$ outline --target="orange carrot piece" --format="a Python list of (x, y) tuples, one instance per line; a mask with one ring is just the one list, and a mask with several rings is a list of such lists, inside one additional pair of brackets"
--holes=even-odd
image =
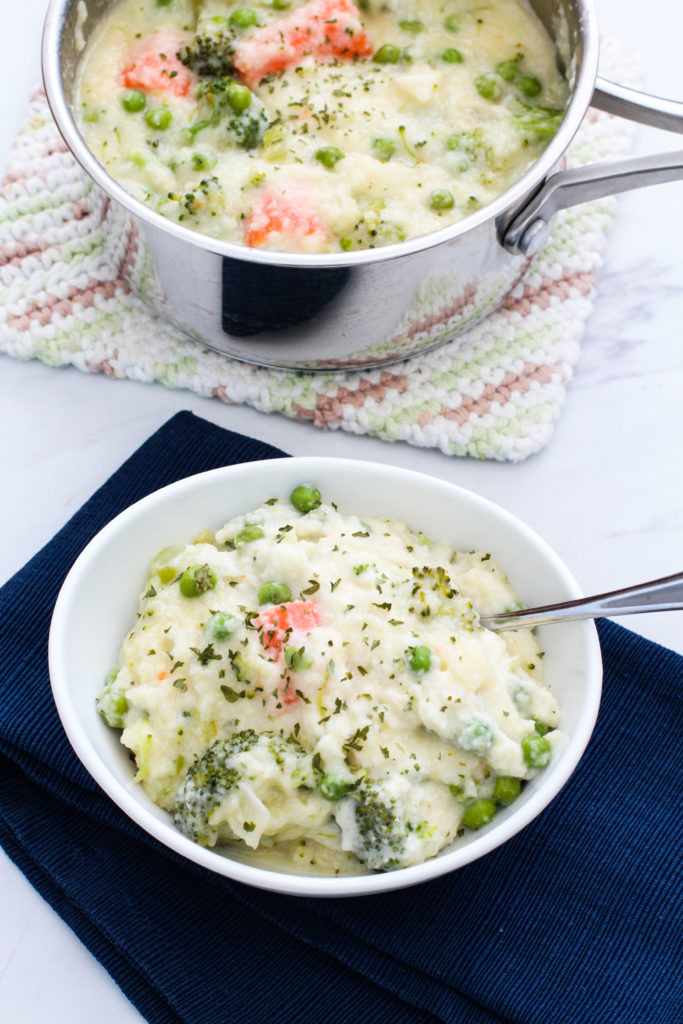
[(286, 710), (294, 704), (298, 703), (301, 699), (297, 693), (294, 683), (290, 678), (285, 685), (278, 690), (278, 703), (282, 704), (282, 709)]
[(285, 636), (292, 631), (307, 632), (319, 625), (321, 621), (319, 604), (312, 601), (293, 601), (278, 605), (270, 606), (264, 609), (252, 621), (257, 628), (261, 627), (261, 640), (263, 647), (276, 658), (281, 655)]
[(181, 97), (185, 97), (198, 81), (197, 76), (180, 62), (176, 55), (183, 43), (183, 37), (173, 33), (163, 32), (155, 32), (142, 42), (132, 55), (130, 63), (123, 68), (121, 75), (122, 84), (128, 88), (152, 92), (167, 93)]
[(334, 59), (351, 60), (369, 56), (373, 48), (360, 20), (359, 12), (352, 0), (310, 0), (303, 7), (260, 28), (237, 45), (233, 64), (248, 84), (253, 86), (267, 76), (296, 65), (310, 55), (317, 60)]
[(318, 212), (303, 190), (291, 189), (286, 192), (264, 191), (258, 195), (247, 217), (244, 236), (245, 245), (252, 247), (267, 246), (269, 242), (275, 241), (274, 236), (280, 236), (279, 242), (294, 251), (322, 249), (327, 236)]

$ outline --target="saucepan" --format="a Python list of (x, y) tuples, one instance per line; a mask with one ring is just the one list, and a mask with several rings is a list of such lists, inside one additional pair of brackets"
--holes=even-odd
[(597, 78), (599, 39), (595, 12), (591, 0), (531, 0), (531, 5), (555, 42), (557, 63), (570, 85), (570, 100), (558, 132), (535, 164), (496, 200), (443, 230), (373, 250), (317, 255), (292, 254), (249, 248), (204, 236), (164, 218), (129, 195), (98, 163), (81, 137), (71, 107), (79, 56), (109, 0), (50, 0), (43, 37), (43, 75), (49, 105), (63, 138), (94, 184), (90, 194), (93, 214), (102, 224), (120, 263), (116, 273), (160, 315), (200, 343), (229, 357), (260, 365), (310, 371), (381, 366), (422, 353), (454, 339), (497, 307), (516, 284), (547, 236), (550, 220), (557, 211), (585, 201), (683, 177), (683, 151), (611, 161), (569, 170), (563, 168), (566, 152), (590, 105), (647, 125), (683, 132), (683, 103), (661, 99)]

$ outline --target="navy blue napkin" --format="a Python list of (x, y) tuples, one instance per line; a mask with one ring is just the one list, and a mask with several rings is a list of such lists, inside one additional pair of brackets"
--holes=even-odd
[(367, 898), (316, 900), (279, 896), (236, 884), (189, 864), (142, 832), (99, 790), (70, 749), (52, 701), (47, 670), (47, 638), (52, 608), (63, 578), (85, 544), (114, 515), (150, 491), (182, 477), (221, 465), (281, 456), (279, 451), (181, 412), (164, 425), (102, 487), (42, 551), (0, 590), (0, 843), (31, 882), (80, 937), (151, 1024), (423, 1024), (672, 1024), (683, 1020), (680, 962), (682, 944), (680, 854), (681, 712), (683, 658), (605, 620), (598, 623), (606, 677), (598, 724), (582, 762), (562, 793), (531, 825), (501, 848), (453, 874), (413, 888)]

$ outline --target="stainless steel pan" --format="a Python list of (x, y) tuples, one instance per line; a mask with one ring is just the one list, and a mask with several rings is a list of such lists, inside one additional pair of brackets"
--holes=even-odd
[(43, 37), (43, 75), (50, 108), (67, 145), (97, 186), (92, 193), (92, 209), (120, 239), (122, 277), (159, 313), (185, 333), (227, 356), (262, 365), (312, 370), (378, 366), (421, 353), (453, 339), (493, 310), (514, 286), (545, 239), (551, 217), (558, 210), (590, 199), (683, 177), (683, 151), (609, 162), (571, 170), (560, 170), (567, 149), (590, 105), (620, 116), (678, 132), (683, 131), (683, 104), (643, 94), (597, 78), (598, 30), (591, 0), (530, 0), (555, 42), (558, 64), (571, 85), (571, 99), (558, 133), (530, 170), (494, 202), (448, 228), (401, 243), (369, 251), (312, 256), (255, 250), (208, 238), (168, 220), (133, 199), (103, 169), (88, 150), (76, 126), (70, 107), (79, 54), (109, 0), (50, 0)]

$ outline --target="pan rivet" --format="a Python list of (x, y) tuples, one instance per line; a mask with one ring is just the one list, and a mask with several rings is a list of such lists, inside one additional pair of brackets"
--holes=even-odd
[(535, 255), (540, 250), (546, 239), (549, 231), (549, 225), (545, 220), (538, 218), (531, 223), (523, 233), (519, 241), (518, 246), (519, 250), (526, 255)]

